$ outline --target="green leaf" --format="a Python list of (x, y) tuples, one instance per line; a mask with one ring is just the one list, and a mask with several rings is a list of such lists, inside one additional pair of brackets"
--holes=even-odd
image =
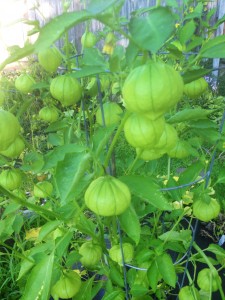
[(76, 226), (76, 228), (82, 232), (83, 233), (89, 235), (94, 238), (96, 238), (96, 226), (92, 221), (92, 220), (88, 218), (81, 212), (77, 218), (75, 222)]
[(90, 162), (91, 158), (90, 154), (82, 153), (67, 153), (63, 161), (59, 161), (56, 168), (55, 179), (56, 184), (58, 189), (61, 200), (61, 205), (64, 205), (70, 201), (76, 199), (85, 188), (89, 184), (91, 177), (90, 175), (85, 175), (88, 169)]
[(222, 170), (220, 170), (216, 181), (216, 185), (218, 183), (225, 183), (225, 171), (223, 168)]
[(186, 16), (184, 19), (185, 20), (197, 18), (202, 18), (203, 6), (204, 5), (200, 2), (199, 2), (194, 9), (194, 11)]
[(144, 50), (148, 50), (155, 54), (162, 46), (165, 42), (171, 35), (175, 27), (175, 21), (174, 16), (168, 8), (162, 7), (157, 7), (159, 8), (152, 9), (147, 16), (143, 17), (136, 17), (132, 18), (129, 25), (129, 29), (133, 40), (139, 47), (140, 49)]
[(56, 229), (58, 228), (58, 227), (62, 222), (57, 220), (55, 221), (50, 221), (46, 223), (42, 226), (37, 239), (36, 241), (37, 243), (42, 241), (42, 240), (47, 237), (46, 236)]
[(49, 299), (50, 295), (50, 290), (52, 274), (54, 258), (54, 254), (52, 253), (51, 255), (45, 256), (43, 258), (32, 270), (27, 280), (27, 281), (21, 300), (38, 300), (36, 299), (44, 300)]
[(116, 290), (112, 292), (111, 292), (103, 297), (102, 300), (113, 300), (120, 296), (121, 296), (121, 291), (116, 291)]
[(103, 127), (99, 127), (94, 134), (92, 138), (92, 149), (96, 156), (98, 157), (104, 153), (104, 151), (103, 149), (105, 148), (109, 141), (110, 136), (112, 135), (115, 130), (115, 125), (112, 126)]
[(156, 258), (156, 262), (158, 267), (158, 269), (164, 281), (169, 285), (175, 288), (177, 279), (175, 268), (175, 266), (174, 266), (170, 255), (166, 253), (164, 253)]
[(78, 293), (77, 295), (76, 293), (76, 300), (90, 300), (94, 299), (92, 297), (92, 287), (94, 282), (95, 276), (92, 277), (84, 282), (83, 281), (80, 289)]
[(189, 123), (189, 125), (191, 128), (195, 128), (200, 129), (198, 128), (205, 129), (214, 128), (214, 129), (218, 127), (218, 125), (214, 122), (210, 120), (206, 119), (202, 119), (202, 120), (193, 121)]
[(124, 213), (119, 216), (120, 223), (121, 227), (125, 232), (136, 244), (137, 245), (139, 243), (140, 239), (141, 228), (140, 227), (139, 219), (134, 209), (131, 205)]
[(28, 44), (23, 47), (24, 48), (19, 48), (7, 58), (0, 66), (0, 70), (1, 70), (7, 65), (11, 63), (19, 60), (30, 55), (34, 52), (34, 46), (30, 44)]
[(61, 37), (63, 33), (70, 29), (72, 27), (80, 23), (89, 19), (92, 15), (87, 11), (76, 11), (74, 12), (67, 12), (60, 15), (52, 19), (51, 21), (41, 28), (38, 38), (34, 44), (35, 51), (38, 52), (43, 49), (50, 47), (53, 43)]
[(204, 40), (204, 38), (202, 37), (197, 36), (193, 36), (192, 40), (186, 45), (186, 52), (188, 52), (195, 49), (196, 47), (201, 46)]
[(193, 164), (183, 171), (180, 175), (178, 181), (178, 185), (181, 185), (189, 183), (197, 179), (197, 178), (200, 174), (200, 172), (204, 170), (204, 165), (200, 161)]
[(195, 22), (192, 20), (188, 22), (180, 29), (179, 34), (179, 39), (182, 45), (183, 43), (183, 45), (192, 38), (196, 28)]
[[(108, 65), (107, 65), (103, 55), (102, 54), (97, 48), (85, 48), (84, 50), (82, 62), (82, 64), (81, 68), (84, 64), (84, 66), (88, 66), (95, 67), (95, 66), (100, 67), (104, 67), (104, 69), (107, 69), (108, 67)], [(94, 60), (93, 58), (94, 56)]]
[(200, 129), (192, 129), (192, 133), (193, 133), (198, 136), (199, 136), (205, 140), (206, 141), (214, 145), (219, 139), (220, 141), (221, 135), (217, 129), (211, 128), (206, 130), (204, 129), (198, 128)]
[(62, 236), (57, 239), (56, 242), (55, 249), (56, 247), (56, 254), (58, 258), (61, 258), (63, 256), (69, 245), (73, 236), (73, 233), (68, 231), (69, 232), (67, 232)]
[(181, 232), (175, 231), (168, 231), (159, 236), (159, 240), (160, 239), (164, 241), (191, 241), (192, 235), (192, 231), (190, 230), (182, 230)]
[(75, 72), (71, 73), (71, 77), (78, 78), (86, 77), (102, 73), (108, 73), (105, 66), (103, 65), (101, 66), (85, 66)]
[(196, 108), (192, 109), (187, 108), (178, 112), (167, 120), (167, 122), (173, 124), (173, 123), (177, 123), (194, 120), (205, 119), (206, 119), (209, 114), (213, 112), (212, 110), (208, 110), (200, 108)]
[(21, 261), (19, 274), (17, 280), (17, 281), (21, 279), (24, 275), (26, 275), (29, 270), (31, 270), (31, 268), (35, 265), (35, 261), (32, 257), (28, 257), (28, 259), (25, 259)]
[(162, 193), (161, 194), (160, 187), (155, 183), (154, 183), (152, 179), (148, 177), (135, 175), (131, 175), (127, 176), (123, 176), (119, 179), (124, 182), (129, 188), (131, 192), (156, 208), (160, 209), (161, 210), (171, 210), (171, 207), (166, 198), (165, 199)]
[(157, 289), (157, 286), (158, 282), (161, 277), (159, 270), (158, 265), (156, 260), (153, 260), (149, 268), (148, 267), (147, 275), (150, 286), (152, 289), (154, 293)]
[(113, 283), (120, 287), (124, 287), (124, 282), (123, 277), (120, 271), (119, 270), (119, 266), (114, 264), (115, 263), (110, 262), (109, 265), (109, 276)]
[(185, 84), (191, 82), (204, 76), (212, 72), (212, 69), (196, 69), (198, 70), (193, 70), (185, 72), (182, 76), (183, 78), (183, 80)]
[(59, 161), (63, 161), (64, 158), (67, 153), (80, 153), (86, 150), (86, 147), (82, 145), (74, 144), (68, 144), (60, 146), (59, 146), (54, 149), (53, 150), (48, 152), (44, 157), (44, 161), (45, 161), (44, 165), (42, 169), (43, 171), (48, 170), (56, 166)]
[(141, 297), (148, 293), (148, 288), (145, 287), (145, 286), (137, 284), (133, 284), (135, 285), (132, 285), (130, 292), (131, 293), (133, 297), (138, 297), (140, 299), (139, 297)]
[(201, 57), (210, 58), (225, 58), (225, 35), (220, 35), (222, 36), (218, 36), (210, 40), (205, 43), (204, 44), (200, 50), (199, 54)]

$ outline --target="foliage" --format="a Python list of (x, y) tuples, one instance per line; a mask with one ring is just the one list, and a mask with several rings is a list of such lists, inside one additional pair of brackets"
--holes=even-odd
[[(212, 244), (203, 250), (194, 240), (195, 221), (214, 224), (217, 240), (221, 234), (220, 222), (223, 218), (225, 205), (223, 191), (225, 180), (222, 160), (225, 140), (223, 124), (224, 99), (207, 82), (212, 70), (205, 62), (210, 62), (212, 58), (225, 58), (225, 36), (213, 37), (214, 33), (224, 18), (211, 27), (210, 19), (216, 11), (208, 11), (205, 2), (199, 0), (195, 8), (191, 1), (184, 1), (183, 9), (178, 7), (176, 1), (167, 1), (167, 7), (159, 6), (136, 9), (128, 20), (120, 16), (120, 10), (125, 1), (114, 0), (106, 1), (92, 0), (85, 10), (69, 12), (69, 3), (63, 0), (64, 12), (41, 28), (34, 23), (34, 32), (38, 31), (39, 35), (34, 43), (26, 43), (23, 48), (16, 47), (2, 64), (1, 69), (13, 62), (29, 56), (28, 68), (7, 77), (3, 70), (1, 81), (1, 111), (0, 134), (1, 149), (0, 160), (0, 204), (1, 216), (0, 223), (1, 267), (3, 279), (1, 290), (1, 299), (44, 300), (55, 298), (92, 299), (104, 291), (103, 299), (164, 299), (177, 292), (176, 284), (182, 274), (187, 280), (179, 295), (201, 295), (198, 271), (190, 275), (187, 267), (189, 261), (196, 270), (200, 262), (204, 264), (209, 282), (205, 291), (209, 300), (217, 289), (220, 299), (225, 299), (220, 277), (224, 267), (225, 252), (221, 246)], [(74, 51), (68, 38), (68, 30), (86, 21), (86, 30), (82, 38), (83, 52), (74, 56)], [(103, 33), (98, 35), (89, 32), (88, 21), (96, 20), (105, 26)], [(205, 82), (193, 93), (183, 93), (183, 89), (197, 81)], [(11, 155), (6, 155), (17, 138), (22, 141), (22, 147)], [(54, 43), (62, 36), (66, 42), (63, 48), (56, 50)], [(104, 40), (102, 49), (95, 46), (97, 39)], [(127, 46), (119, 42), (120, 37), (126, 40)], [(92, 39), (87, 43), (86, 37), (88, 32)], [(12, 120), (15, 124), (15, 131), (10, 124)], [(22, 79), (22, 87), (17, 83)]]

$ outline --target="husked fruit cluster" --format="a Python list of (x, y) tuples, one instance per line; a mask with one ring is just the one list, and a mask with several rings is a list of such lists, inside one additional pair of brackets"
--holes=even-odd
[(165, 123), (164, 114), (174, 107), (181, 98), (183, 94), (183, 90), (184, 86), (182, 78), (178, 72), (173, 69), (170, 65), (160, 62), (154, 62), (150, 61), (143, 65), (137, 67), (133, 69), (126, 79), (122, 91), (123, 99), (127, 110), (131, 112), (124, 126), (125, 137), (129, 144), (136, 148), (136, 151), (139, 157), (145, 160), (152, 160), (160, 157), (167, 152), (169, 155), (171, 150), (174, 156), (181, 158), (189, 154), (184, 153), (180, 154), (179, 147), (179, 141), (177, 133), (175, 129), (172, 125)]

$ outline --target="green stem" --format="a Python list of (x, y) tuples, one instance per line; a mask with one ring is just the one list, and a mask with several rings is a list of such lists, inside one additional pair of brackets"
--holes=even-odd
[(217, 281), (217, 286), (218, 286), (221, 297), (221, 300), (225, 300), (225, 296), (221, 286), (220, 280), (219, 282), (218, 272), (212, 264), (210, 260), (203, 251), (196, 243), (197, 242), (193, 242), (193, 247), (195, 248), (205, 261), (212, 272), (212, 274), (215, 274), (215, 272), (218, 276), (215, 277), (216, 283)]
[(171, 166), (171, 158), (168, 156), (167, 170), (167, 180), (171, 179), (170, 178)]
[(140, 156), (142, 152), (140, 151), (136, 156), (132, 163), (129, 167), (128, 170), (124, 173), (127, 175), (129, 175), (133, 169)]
[(116, 134), (115, 134), (110, 146), (106, 157), (104, 162), (104, 166), (105, 170), (107, 168), (113, 152), (115, 146), (120, 134), (121, 134), (122, 131), (125, 123), (127, 119), (130, 115), (130, 112), (126, 112), (117, 130)]
[(10, 192), (0, 185), (0, 191), (1, 191), (6, 195), (12, 199), (17, 203), (23, 206), (23, 207), (27, 207), (36, 212), (40, 214), (44, 218), (48, 221), (53, 218), (54, 219), (59, 217), (59, 215), (54, 212), (48, 210), (44, 208), (28, 202)]

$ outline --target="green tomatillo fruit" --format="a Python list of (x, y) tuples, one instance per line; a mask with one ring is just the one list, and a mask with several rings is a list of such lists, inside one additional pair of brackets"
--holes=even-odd
[(6, 169), (8, 170), (3, 170), (0, 174), (0, 185), (2, 185), (5, 189), (10, 190), (14, 190), (20, 187), (22, 183), (22, 177), (20, 171), (17, 169)]
[(167, 153), (169, 157), (174, 158), (182, 159), (187, 157), (191, 154), (189, 150), (190, 146), (187, 142), (182, 140), (178, 140), (175, 146), (171, 149), (167, 150)]
[(208, 86), (208, 85), (207, 81), (203, 78), (200, 78), (184, 85), (184, 94), (185, 94), (190, 98), (196, 98), (200, 96), (207, 90)]
[(178, 137), (177, 132), (173, 126), (167, 123), (165, 123), (164, 131), (163, 132), (157, 144), (154, 146), (155, 150), (158, 150), (163, 153), (163, 152), (165, 153), (169, 150), (175, 147), (178, 141)]
[(84, 49), (85, 48), (90, 48), (94, 47), (97, 41), (97, 39), (94, 33), (87, 31), (82, 35), (81, 39), (81, 43)]
[(72, 105), (76, 104), (80, 99), (82, 94), (82, 89), (80, 84), (78, 80), (66, 74), (64, 75), (60, 75), (56, 77), (51, 81), (50, 88), (51, 95), (56, 99), (61, 102), (62, 105), (66, 107)]
[(82, 256), (80, 260), (83, 266), (91, 269), (98, 264), (101, 258), (102, 254), (102, 249), (99, 245), (95, 244), (91, 241), (89, 241), (84, 243), (83, 243), (79, 249), (79, 254)]
[(0, 151), (0, 155), (1, 154), (9, 158), (15, 158), (19, 156), (25, 148), (25, 144), (23, 138), (19, 136), (16, 137), (16, 138), (9, 146), (6, 150)]
[(132, 244), (128, 243), (124, 243), (122, 244), (123, 256), (122, 253), (120, 244), (112, 246), (109, 250), (109, 255), (111, 259), (121, 265), (123, 264), (123, 260), (124, 258), (124, 263), (128, 263), (132, 261), (134, 254), (134, 249)]
[(51, 48), (47, 48), (40, 51), (39, 50), (38, 56), (38, 60), (40, 64), (47, 72), (52, 73), (56, 72), (56, 71), (61, 64), (62, 62), (62, 57), (60, 52), (57, 48), (53, 47)]
[(26, 94), (31, 92), (32, 90), (32, 88), (35, 83), (35, 81), (33, 77), (28, 74), (24, 73), (25, 74), (22, 74), (18, 77), (16, 78), (15, 82), (15, 86), (17, 90), (21, 92)]
[(216, 199), (212, 198), (207, 194), (203, 193), (195, 198), (194, 196), (193, 209), (193, 215), (198, 219), (201, 221), (206, 222), (208, 222), (213, 219), (217, 217), (219, 217), (218, 216), (220, 212), (220, 205), (218, 201)]
[(179, 299), (180, 300), (200, 300), (200, 295), (198, 290), (194, 287), (189, 286), (185, 286), (181, 288), (178, 295)]
[(79, 292), (81, 285), (81, 279), (79, 275), (74, 271), (70, 270), (65, 270), (67, 271), (64, 271), (60, 278), (53, 286), (51, 290), (51, 295), (56, 299), (60, 298), (63, 299), (68, 299), (73, 297)]
[(10, 112), (0, 109), (0, 151), (3, 151), (7, 149), (16, 139), (19, 133), (21, 128), (17, 118)]
[(204, 291), (209, 292), (211, 289), (213, 293), (219, 289), (219, 284), (221, 284), (221, 279), (216, 270), (215, 269), (215, 274), (211, 269), (207, 268), (203, 268), (198, 274), (197, 279), (197, 283), (200, 289), (201, 289)]
[(98, 215), (105, 216), (114, 216), (122, 214), (129, 206), (131, 201), (131, 196), (130, 191), (126, 184), (122, 182), (114, 177), (110, 176), (101, 176), (93, 181), (88, 187), (86, 191), (84, 196), (87, 207)]
[(46, 106), (42, 108), (39, 112), (39, 114), (38, 114), (40, 119), (46, 122), (47, 122), (51, 123), (56, 121), (57, 120), (59, 116), (57, 108), (54, 106)]
[(132, 113), (125, 122), (124, 129), (125, 138), (129, 144), (136, 148), (148, 148), (155, 146), (158, 142), (163, 132), (165, 124), (165, 118), (161, 117), (155, 120), (152, 120), (142, 114)]
[[(104, 126), (102, 125), (108, 126), (115, 125), (113, 124), (118, 124), (121, 119), (121, 116), (123, 112), (122, 108), (116, 103), (112, 102), (108, 102), (103, 104), (103, 112), (100, 107), (98, 109), (96, 113), (96, 121), (99, 125)], [(103, 120), (103, 114), (104, 116), (104, 123)]]
[(183, 80), (179, 73), (173, 69), (170, 65), (160, 62), (149, 62), (144, 65), (134, 68), (128, 76), (125, 81), (122, 89), (122, 93), (125, 105), (128, 110), (135, 112), (144, 114), (147, 113), (149, 118), (154, 120), (161, 116), (166, 112), (172, 108), (181, 98), (183, 94)]
[(164, 152), (162, 150), (162, 152), (158, 149), (153, 148), (147, 149), (149, 148), (136, 148), (136, 151), (138, 158), (146, 161), (154, 160), (158, 159), (163, 156)]

